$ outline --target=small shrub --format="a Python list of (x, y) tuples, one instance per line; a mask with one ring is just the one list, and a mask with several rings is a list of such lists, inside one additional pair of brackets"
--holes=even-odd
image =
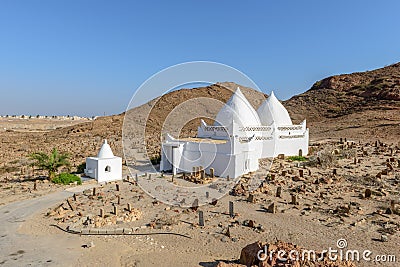
[(79, 173), (84, 173), (84, 171), (86, 168), (86, 162), (84, 162), (82, 163), (76, 167), (76, 173), (81, 174)]
[(346, 150), (342, 150), (342, 152), (340, 156), (338, 157), (343, 158), (347, 158), (345, 159), (353, 158), (357, 156), (357, 151), (354, 149), (344, 149)]
[(157, 155), (150, 158), (152, 164), (155, 165), (159, 164), (161, 160), (161, 156), (159, 155)]
[(267, 174), (266, 179), (267, 181), (271, 181), (272, 179), (271, 174)]
[(70, 183), (77, 182), (80, 186), (81, 182), (81, 179), (77, 176), (73, 174), (66, 173), (62, 173), (58, 175), (52, 180), (53, 183), (60, 184), (69, 185)]
[(292, 161), (307, 161), (307, 158), (303, 156), (289, 156), (288, 159)]
[(20, 169), (20, 168), (13, 166), (3, 166), (5, 167), (0, 167), (0, 174), (9, 173), (13, 173), (21, 170)]
[(324, 168), (332, 167), (332, 166), (336, 165), (338, 158), (338, 156), (337, 155), (333, 155), (331, 151), (327, 150), (322, 150), (316, 153), (318, 154), (315, 156), (310, 157), (306, 164), (311, 167), (320, 166)]

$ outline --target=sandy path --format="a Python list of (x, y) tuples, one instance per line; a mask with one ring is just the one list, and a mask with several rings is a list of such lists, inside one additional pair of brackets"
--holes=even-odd
[[(54, 232), (50, 230), (44, 235), (42, 230), (36, 232), (36, 228), (28, 229), (22, 229), (23, 224), (32, 216), (43, 211), (75, 193), (96, 186), (93, 184), (76, 187), (37, 198), (11, 203), (0, 208), (0, 265), (5, 266), (45, 266), (49, 265), (66, 266), (71, 266), (74, 254), (78, 256), (80, 244), (78, 236), (66, 235), (58, 230)], [(49, 227), (47, 225), (35, 227)]]

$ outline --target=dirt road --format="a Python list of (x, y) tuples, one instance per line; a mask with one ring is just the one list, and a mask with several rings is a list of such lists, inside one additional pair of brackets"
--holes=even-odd
[(80, 244), (79, 237), (71, 235), (66, 235), (58, 230), (49, 232), (48, 235), (36, 234), (34, 227), (28, 235), (24, 229), (21, 229), (23, 224), (32, 216), (40, 213), (76, 192), (80, 192), (96, 185), (93, 184), (76, 187), (37, 198), (16, 202), (0, 207), (0, 265), (5, 266), (46, 266), (50, 265), (65, 266), (71, 266), (74, 259), (74, 255), (79, 256), (80, 250), (79, 251)]

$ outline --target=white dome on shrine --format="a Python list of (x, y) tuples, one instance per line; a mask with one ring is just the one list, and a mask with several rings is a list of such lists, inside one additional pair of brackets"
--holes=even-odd
[(218, 113), (214, 122), (214, 126), (223, 126), (228, 127), (233, 121), (241, 126), (257, 126), (261, 125), (260, 120), (257, 113), (248, 101), (241, 91), (239, 87), (237, 89), (231, 97)]
[(114, 156), (113, 152), (112, 152), (111, 148), (107, 142), (107, 140), (104, 140), (104, 142), (97, 156), (99, 158), (104, 158), (102, 159), (109, 158), (113, 158)]
[(292, 122), (288, 112), (286, 109), (275, 96), (273, 92), (271, 92), (270, 96), (264, 101), (258, 109), (257, 112), (260, 119), (262, 125), (267, 126), (271, 125), (271, 124), (275, 123), (276, 126), (288, 125), (292, 125)]

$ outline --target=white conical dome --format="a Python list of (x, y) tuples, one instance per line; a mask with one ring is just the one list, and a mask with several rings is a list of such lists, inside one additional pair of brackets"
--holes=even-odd
[(273, 92), (271, 92), (270, 96), (264, 101), (258, 109), (257, 112), (260, 119), (262, 125), (267, 126), (272, 125), (270, 124), (274, 123), (278, 126), (285, 125), (292, 125), (292, 122), (290, 117), (286, 109), (279, 101), (275, 96)]
[(107, 142), (107, 140), (104, 140), (104, 142), (97, 156), (99, 158), (113, 158), (114, 156), (113, 152), (112, 152), (111, 148)]
[(261, 125), (260, 120), (257, 113), (245, 97), (241, 91), (238, 87), (234, 94), (231, 97), (224, 106), (218, 113), (215, 120), (214, 125), (217, 126), (223, 126), (227, 127), (233, 122), (234, 122), (242, 126), (257, 126)]

